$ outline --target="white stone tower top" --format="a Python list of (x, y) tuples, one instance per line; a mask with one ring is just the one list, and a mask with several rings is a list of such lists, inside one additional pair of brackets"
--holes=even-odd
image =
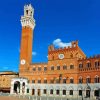
[(26, 27), (27, 26), (33, 29), (34, 29), (35, 25), (35, 21), (33, 17), (34, 13), (34, 9), (30, 3), (29, 5), (25, 5), (24, 8), (24, 16), (21, 16), (21, 23), (22, 27)]

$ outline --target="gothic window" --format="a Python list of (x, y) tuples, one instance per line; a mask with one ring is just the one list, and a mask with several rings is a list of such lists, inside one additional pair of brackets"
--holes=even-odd
[(72, 77), (70, 80), (70, 83), (74, 83), (74, 79)]
[(95, 63), (95, 67), (98, 67), (99, 65), (99, 61), (96, 61)]
[(81, 76), (79, 79), (79, 83), (82, 84), (83, 82), (83, 80)]
[(70, 90), (69, 93), (69, 95), (73, 95), (73, 90)]
[(82, 90), (79, 90), (79, 96), (82, 96)]
[(53, 94), (53, 89), (51, 89), (50, 92), (50, 94)]
[(94, 83), (99, 83), (100, 79), (99, 80), (99, 76), (96, 76), (94, 79)]
[(27, 89), (27, 93), (29, 93), (29, 89)]
[(44, 67), (44, 71), (47, 71), (47, 67)]
[(51, 66), (51, 70), (54, 70), (54, 66)]
[(79, 68), (83, 68), (83, 64), (81, 64), (83, 63), (79, 64)]
[(66, 79), (64, 77), (63, 82), (64, 83), (66, 83)]
[(58, 90), (56, 90), (56, 94), (59, 95), (60, 91)]
[(66, 95), (66, 90), (63, 90), (63, 95)]
[(57, 66), (57, 70), (60, 70), (60, 66)]
[(38, 83), (41, 83), (41, 80), (38, 80)]
[(34, 66), (33, 71), (36, 71), (36, 68)]
[(47, 80), (45, 78), (44, 83), (47, 83)]
[(70, 65), (70, 69), (74, 69), (74, 65)]
[(47, 92), (46, 88), (45, 90), (44, 88), (44, 94), (48, 93)]
[(87, 68), (90, 68), (91, 67), (91, 63), (89, 61), (86, 65)]
[(91, 78), (89, 77), (86, 78), (86, 83), (91, 83)]
[(65, 64), (63, 67), (63, 70), (67, 70), (67, 66)]
[(32, 80), (32, 83), (35, 83), (35, 80)]

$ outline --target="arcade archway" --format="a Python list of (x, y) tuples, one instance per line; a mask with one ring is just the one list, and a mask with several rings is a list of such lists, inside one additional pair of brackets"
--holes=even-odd
[(15, 94), (20, 93), (20, 83), (21, 82), (17, 81), (15, 82), (14, 83), (14, 93), (17, 93)]

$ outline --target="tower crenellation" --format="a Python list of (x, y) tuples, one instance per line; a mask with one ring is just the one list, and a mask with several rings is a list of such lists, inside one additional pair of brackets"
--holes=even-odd
[(25, 5), (24, 8), (24, 14), (25, 15), (21, 16), (21, 23), (22, 27), (30, 27), (30, 28), (34, 29), (35, 25), (35, 21), (33, 17), (34, 13), (34, 9), (31, 5), (30, 3), (29, 5)]

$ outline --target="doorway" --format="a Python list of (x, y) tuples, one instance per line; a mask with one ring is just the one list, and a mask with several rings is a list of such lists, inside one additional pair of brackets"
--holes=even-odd
[(90, 99), (90, 90), (86, 90), (86, 97), (89, 97)]
[(14, 84), (14, 93), (17, 93), (15, 94), (20, 93), (20, 82), (18, 81), (17, 80)]
[(40, 89), (38, 89), (38, 96), (40, 96)]
[(35, 89), (32, 89), (32, 95), (36, 94), (35, 93)]

